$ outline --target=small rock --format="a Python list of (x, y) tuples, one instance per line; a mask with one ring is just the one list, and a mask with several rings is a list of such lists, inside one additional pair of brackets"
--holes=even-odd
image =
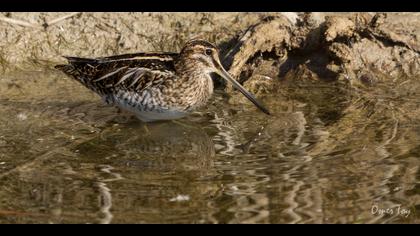
[(359, 78), (361, 82), (365, 85), (371, 86), (375, 85), (378, 80), (376, 76), (372, 73), (366, 72), (368, 73), (365, 73), (361, 74)]
[(17, 115), (17, 119), (21, 121), (27, 120), (28, 116), (27, 115), (23, 113), (20, 113)]
[(189, 195), (178, 195), (175, 197), (170, 199), (169, 201), (172, 202), (176, 202), (189, 201), (190, 199)]

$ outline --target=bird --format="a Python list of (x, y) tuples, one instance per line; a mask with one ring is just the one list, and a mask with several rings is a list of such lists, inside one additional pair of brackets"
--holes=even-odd
[(94, 58), (85, 58), (65, 56), (69, 64), (56, 65), (55, 68), (63, 72), (103, 98), (105, 103), (116, 106), (132, 113), (143, 122), (148, 122), (178, 119), (184, 117), (205, 105), (212, 96), (214, 88), (212, 74), (216, 74), (230, 83), (263, 112), (270, 115), (269, 111), (248, 91), (225, 70), (220, 61), (218, 48), (214, 44), (202, 39), (191, 39), (186, 42), (179, 53), (169, 52), (144, 52)]

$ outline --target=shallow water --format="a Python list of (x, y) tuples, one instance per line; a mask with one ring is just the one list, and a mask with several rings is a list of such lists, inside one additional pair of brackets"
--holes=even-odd
[(300, 81), (279, 82), (279, 92), (262, 98), (274, 115), (268, 117), (237, 95), (230, 99), (218, 92), (208, 107), (184, 119), (174, 122), (153, 123), (145, 125), (131, 116), (103, 104), (100, 99), (75, 82), (51, 72), (28, 72), (0, 76), (0, 223), (419, 223), (420, 198), (419, 194), (420, 118), (419, 79), (405, 79), (378, 83), (374, 86), (349, 86), (344, 83)]

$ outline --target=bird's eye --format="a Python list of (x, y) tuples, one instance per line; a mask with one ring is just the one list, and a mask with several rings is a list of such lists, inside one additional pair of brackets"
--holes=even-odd
[(212, 50), (210, 49), (206, 49), (205, 52), (206, 55), (212, 55)]

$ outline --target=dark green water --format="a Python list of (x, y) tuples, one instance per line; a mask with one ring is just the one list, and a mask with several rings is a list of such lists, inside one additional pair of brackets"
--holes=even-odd
[(420, 197), (419, 193), (420, 118), (419, 78), (382, 82), (370, 87), (348, 86), (338, 83), (314, 82), (279, 82), (280, 92), (261, 98), (272, 110), (273, 116), (266, 116), (240, 97), (229, 100), (219, 93), (204, 110), (176, 122), (164, 122), (145, 125), (128, 115), (102, 104), (99, 98), (69, 79), (62, 79), (63, 75), (43, 72), (30, 72), (0, 77), (0, 223), (419, 223)]

